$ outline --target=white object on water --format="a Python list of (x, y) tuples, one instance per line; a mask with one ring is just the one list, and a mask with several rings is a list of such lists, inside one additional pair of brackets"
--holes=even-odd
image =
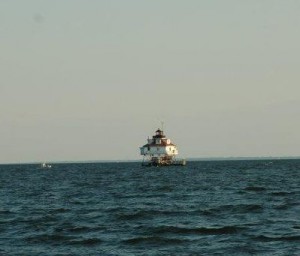
[(186, 163), (187, 162), (183, 159), (179, 160), (176, 160), (176, 155), (178, 155), (178, 150), (176, 145), (172, 143), (170, 139), (166, 138), (166, 137), (161, 129), (158, 129), (155, 134), (152, 138), (148, 138), (147, 143), (141, 147), (140, 148), (140, 154), (144, 156), (143, 163), (144, 166), (158, 166), (181, 165), (185, 165)]
[(51, 168), (52, 166), (48, 164), (47, 165), (44, 161), (44, 163), (42, 163), (41, 167), (44, 168)]

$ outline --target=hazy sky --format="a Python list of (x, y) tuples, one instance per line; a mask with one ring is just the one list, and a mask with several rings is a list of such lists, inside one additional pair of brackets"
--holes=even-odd
[(165, 132), (179, 148), (181, 157), (275, 156), (300, 156), (300, 1), (296, 0), (143, 0), (0, 0), (0, 163), (43, 161), (119, 160), (139, 159), (139, 149), (160, 125), (160, 120), (164, 121)]

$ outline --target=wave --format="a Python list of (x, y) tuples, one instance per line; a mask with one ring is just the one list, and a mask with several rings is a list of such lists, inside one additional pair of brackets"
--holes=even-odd
[(189, 212), (172, 211), (168, 211), (152, 210), (140, 210), (135, 212), (129, 213), (117, 213), (116, 216), (117, 219), (123, 221), (129, 220), (133, 220), (145, 218), (149, 218), (157, 216), (170, 216), (175, 215), (177, 216), (181, 214), (185, 214)]
[(249, 186), (244, 189), (244, 190), (248, 191), (252, 191), (257, 192), (264, 191), (267, 189), (265, 187), (255, 186)]
[(286, 203), (274, 206), (274, 209), (279, 210), (285, 210), (289, 209), (292, 205), (288, 204), (284, 204)]
[(257, 240), (265, 242), (280, 241), (299, 241), (300, 243), (300, 236), (288, 236), (272, 237), (263, 235), (259, 235), (261, 236), (254, 237), (254, 240)]
[(291, 192), (280, 191), (276, 192), (272, 192), (271, 195), (276, 196), (285, 196), (294, 194)]
[(103, 231), (105, 228), (97, 226), (93, 227), (83, 226), (65, 226), (65, 224), (64, 224), (61, 226), (56, 228), (55, 231), (56, 232), (62, 232), (79, 233), (83, 233), (92, 232)]
[(244, 228), (242, 228), (238, 226), (230, 226), (218, 227), (214, 227), (206, 228), (208, 227), (190, 228), (185, 227), (167, 226), (163, 226), (159, 227), (153, 228), (152, 232), (156, 234), (180, 234), (187, 235), (191, 234), (208, 235), (229, 234), (238, 233), (238, 232)]
[(179, 244), (187, 242), (188, 241), (190, 240), (185, 239), (166, 238), (165, 237), (153, 236), (146, 237), (142, 236), (144, 237), (137, 237), (129, 239), (123, 240), (123, 244), (124, 243), (132, 245), (145, 244), (162, 245)]
[(42, 234), (38, 235), (32, 236), (25, 238), (25, 240), (30, 243), (51, 243), (49, 244), (57, 243), (61, 243), (65, 244), (66, 242), (71, 240), (72, 239), (76, 239), (76, 237), (74, 236), (69, 236), (58, 234)]
[(13, 219), (10, 220), (10, 223), (14, 225), (21, 224), (25, 224), (37, 226), (38, 225), (45, 225), (43, 226), (51, 225), (59, 221), (59, 218), (53, 215), (47, 214), (44, 216), (35, 216), (27, 217), (26, 215), (24, 216), (18, 216)]
[(218, 207), (213, 208), (209, 208), (201, 210), (197, 210), (196, 212), (198, 212), (204, 215), (213, 215), (225, 213), (227, 214), (230, 213), (247, 213), (260, 212), (263, 210), (263, 206), (259, 204), (238, 204), (236, 205), (222, 205)]
[(41, 243), (54, 244), (62, 244), (67, 245), (65, 244), (74, 245), (86, 245), (88, 246), (95, 245), (99, 244), (103, 242), (101, 239), (97, 238), (78, 239), (79, 238), (75, 236), (56, 234), (50, 234), (52, 235), (45, 234), (41, 234), (43, 235), (38, 235), (32, 236), (25, 238), (26, 242), (32, 243), (35, 244)]
[(153, 218), (159, 216), (169, 216), (192, 215), (201, 215), (212, 216), (222, 214), (226, 214), (230, 213), (234, 214), (241, 213), (249, 213), (262, 212), (263, 206), (259, 204), (239, 204), (235, 205), (223, 205), (213, 208), (199, 209), (193, 210), (179, 211), (157, 210), (138, 210), (130, 213), (128, 209), (121, 209), (123, 210), (114, 214), (116, 219), (120, 221), (127, 221), (148, 218)]
[(72, 210), (65, 208), (55, 208), (57, 209), (52, 209), (48, 212), (51, 214), (64, 213), (69, 212)]
[(0, 214), (4, 214), (4, 215), (8, 214), (12, 214), (15, 213), (10, 210), (8, 210), (0, 209)]
[(101, 239), (95, 238), (88, 238), (90, 239), (77, 240), (73, 240), (69, 242), (68, 243), (68, 244), (73, 245), (79, 245), (92, 246), (100, 244), (103, 242)]

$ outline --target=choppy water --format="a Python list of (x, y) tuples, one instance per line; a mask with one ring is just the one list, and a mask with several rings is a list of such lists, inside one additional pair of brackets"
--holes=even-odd
[(289, 255), (300, 255), (300, 160), (287, 160), (267, 161), (232, 161), (190, 162), (184, 167), (141, 167), (139, 163), (56, 164), (52, 169), (39, 169), (37, 165), (0, 165), (0, 255)]

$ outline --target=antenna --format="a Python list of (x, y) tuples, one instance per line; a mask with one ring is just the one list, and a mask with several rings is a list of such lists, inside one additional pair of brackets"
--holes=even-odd
[(163, 132), (164, 129), (164, 121), (162, 121), (162, 118), (157, 117), (157, 121), (160, 121), (161, 127), (160, 127)]

